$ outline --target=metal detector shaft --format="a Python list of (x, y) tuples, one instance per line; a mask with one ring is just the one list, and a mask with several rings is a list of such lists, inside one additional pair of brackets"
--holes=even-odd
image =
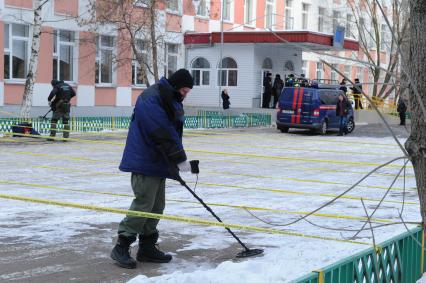
[[(178, 174), (177, 179), (183, 187), (184, 186), (201, 204), (217, 219), (220, 223), (224, 223), (223, 222), (213, 211), (191, 188), (189, 188), (183, 179), (182, 179)], [(250, 249), (234, 234), (230, 228), (226, 227), (224, 227), (238, 242), (245, 250), (246, 251), (250, 251)]]
[(52, 110), (51, 108), (45, 115), (41, 117), (42, 119), (46, 118), (46, 117)]

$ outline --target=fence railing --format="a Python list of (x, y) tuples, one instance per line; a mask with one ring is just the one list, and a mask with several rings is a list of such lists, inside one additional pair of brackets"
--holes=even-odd
[[(218, 111), (199, 111), (198, 116), (185, 116), (185, 126), (183, 127), (192, 129), (199, 128), (219, 128), (242, 127), (265, 126), (271, 125), (271, 114), (267, 113), (243, 113), (239, 115), (227, 115)], [(72, 117), (70, 120), (70, 130), (73, 131), (85, 132), (92, 131), (98, 132), (100, 131), (120, 129), (128, 129), (131, 117)], [(33, 128), (42, 134), (49, 133), (50, 126), (50, 120), (46, 119), (38, 118), (22, 119), (24, 118), (0, 118), (0, 132), (11, 132), (13, 125), (23, 122), (27, 122), (32, 123)], [(64, 128), (60, 121), (57, 127), (59, 130)]]
[(371, 248), (359, 253), (339, 261), (324, 268), (312, 272), (291, 282), (292, 283), (330, 283), (334, 282), (345, 283), (370, 283), (374, 282), (415, 283), (421, 276), (425, 269), (423, 231), (421, 227), (417, 227), (376, 246), (376, 249)]

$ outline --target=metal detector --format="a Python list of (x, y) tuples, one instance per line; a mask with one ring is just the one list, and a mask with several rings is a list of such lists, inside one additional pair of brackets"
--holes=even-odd
[[(250, 249), (232, 232), (230, 228), (226, 227), (224, 227), (232, 236), (244, 249), (244, 250), (238, 253), (237, 253), (236, 257), (238, 258), (242, 258), (254, 256), (258, 255), (263, 253), (264, 249)], [(205, 202), (190, 188), (180, 176), (177, 170), (175, 176), (176, 174), (177, 181), (189, 191), (206, 209), (208, 211), (212, 214), (212, 216), (216, 218), (218, 222), (223, 223), (223, 222)], [(196, 174), (200, 173), (199, 172), (199, 161), (197, 160), (192, 160), (191, 162), (190, 160), (191, 169), (191, 173)]]
[(46, 119), (46, 117), (52, 110), (51, 108), (44, 116), (40, 116), (39, 118), (44, 119)]

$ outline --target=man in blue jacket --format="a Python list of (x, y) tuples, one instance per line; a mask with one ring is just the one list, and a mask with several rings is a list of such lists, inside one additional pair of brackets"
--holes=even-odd
[[(190, 73), (185, 69), (179, 69), (167, 79), (163, 77), (159, 82), (146, 89), (137, 99), (130, 124), (125, 148), (119, 170), (126, 172), (131, 172), (131, 184), (135, 197), (129, 209), (130, 210), (162, 214), (165, 206), (165, 178), (175, 179), (177, 170), (184, 171), (190, 171), (190, 166), (185, 153), (182, 142), (182, 137), (184, 121), (184, 114), (182, 102), (193, 86), (193, 79)], [(117, 242), (111, 253), (111, 257), (120, 266), (126, 268), (136, 268), (136, 262), (130, 255), (130, 246), (139, 234), (139, 247), (136, 258), (138, 261), (161, 262), (169, 262), (173, 257), (159, 250), (156, 245), (159, 235), (156, 228), (159, 220), (155, 219), (130, 216), (126, 216), (119, 225)]]

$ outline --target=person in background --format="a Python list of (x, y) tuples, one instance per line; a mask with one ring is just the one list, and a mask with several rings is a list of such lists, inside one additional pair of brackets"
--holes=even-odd
[(347, 92), (347, 85), (346, 87), (347, 82), (346, 79), (342, 79), (341, 83), (340, 84), (340, 88), (338, 88), (344, 92), (345, 95)]
[(267, 72), (264, 78), (263, 83), (264, 90), (262, 104), (262, 108), (269, 108), (270, 100), (271, 100), (272, 86), (272, 82), (271, 73)]
[(400, 97), (398, 102), (397, 111), (399, 114), (400, 120), (400, 124), (398, 125), (405, 125), (407, 107), (403, 98), (401, 97)]
[(224, 89), (221, 94), (223, 108), (224, 110), (229, 109), (231, 103), (230, 102), (230, 97), (228, 93), (227, 89)]
[[(171, 75), (168, 79), (164, 77), (157, 83), (146, 89), (137, 99), (131, 120), (121, 163), (119, 169), (124, 172), (131, 172), (131, 182), (134, 198), (128, 210), (162, 214), (165, 207), (165, 182), (166, 178), (176, 179), (176, 171), (187, 172), (191, 170), (182, 142), (184, 119), (183, 101), (193, 87), (194, 83), (191, 74), (185, 69), (180, 69)], [(132, 216), (128, 214), (120, 223), (118, 229), (118, 240), (111, 253), (111, 257), (121, 268), (136, 268), (136, 262), (130, 255), (130, 247), (139, 235), (139, 247), (136, 257), (137, 261), (144, 261), (162, 263), (169, 262), (172, 258), (171, 254), (166, 254), (159, 249), (157, 243), (160, 234), (157, 228), (159, 219)]]
[(362, 102), (362, 85), (357, 77), (354, 82), (355, 82), (354, 86), (352, 87), (351, 88), (355, 102), (355, 110), (363, 109)]
[(58, 121), (61, 119), (64, 126), (63, 138), (69, 138), (70, 130), (69, 124), (70, 114), (70, 108), (71, 106), (70, 101), (76, 94), (72, 87), (68, 84), (61, 81), (56, 80), (52, 80), (51, 83), (53, 89), (48, 97), (48, 101), (53, 113), (51, 121), (50, 137), (53, 137), (47, 140), (50, 141), (55, 141), (52, 138), (56, 136), (56, 130)]
[(279, 74), (276, 74), (273, 85), (273, 96), (274, 94), (273, 108), (275, 108), (277, 104), (283, 88), (284, 87), (284, 83)]
[(347, 122), (347, 116), (351, 108), (350, 102), (347, 100), (345, 95), (341, 94), (339, 94), (338, 99), (336, 106), (336, 116), (340, 118), (339, 131), (339, 136), (343, 136), (343, 135), (347, 134), (347, 126), (346, 128)]

